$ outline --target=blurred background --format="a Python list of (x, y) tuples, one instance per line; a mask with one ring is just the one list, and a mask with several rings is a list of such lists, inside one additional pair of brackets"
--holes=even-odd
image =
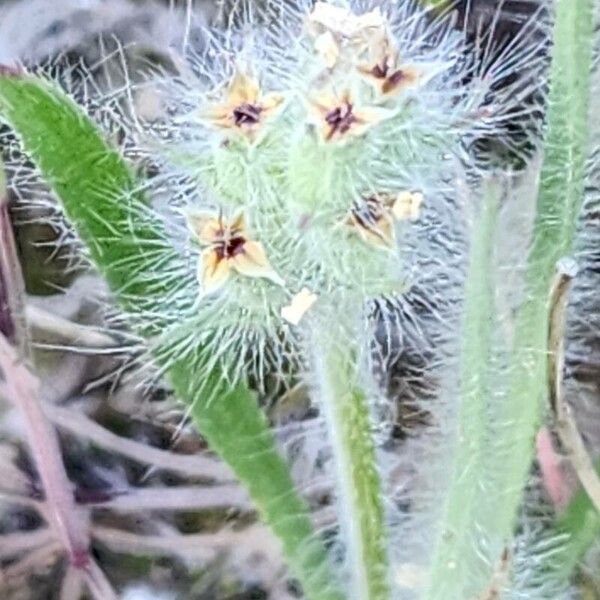
[[(0, 138), (11, 187), (8, 212), (25, 293), (25, 306), (14, 307), (0, 292), (1, 310), (25, 313), (29, 322), (44, 405), (53, 407), (47, 414), (59, 433), (62, 453), (82, 516), (91, 524), (93, 558), (108, 580), (98, 579), (99, 590), (127, 599), (284, 600), (300, 597), (299, 589), (287, 574), (277, 543), (257, 519), (245, 494), (220, 462), (207, 453), (203, 440), (186, 421), (182, 408), (163, 384), (152, 379), (136, 361), (139, 351), (111, 309), (105, 284), (78, 257), (75, 243), (65, 231), (50, 192), (24, 168), (14, 139), (5, 132)], [(40, 65), (81, 93), (78, 81), (93, 73), (97, 95), (106, 97), (143, 73), (173, 68), (171, 49), (178, 47), (185, 35), (201, 48), (204, 25), (220, 26), (236, 0), (194, 2), (131, 0), (0, 0), (0, 64)], [(28, 451), (22, 419), (11, 404), (0, 399), (0, 598), (11, 600), (75, 600), (85, 589), (43, 528), (43, 496), (36, 468)], [(261, 398), (298, 483), (307, 495), (318, 527), (326, 533), (336, 531), (331, 484), (323, 474), (328, 452), (320, 443), (319, 415), (301, 389), (276, 402), (267, 397)], [(427, 427), (429, 415), (416, 409), (412, 400), (431, 392), (413, 373), (423, 371), (427, 353), (408, 344), (402, 347), (388, 376), (390, 393), (398, 406), (398, 422), (389, 446), (397, 449), (415, 428)], [(456, 3), (456, 25), (474, 39), (482, 29), (492, 28), (498, 47), (517, 34), (540, 5), (535, 1), (466, 0)], [(570, 374), (584, 384), (589, 402), (582, 402), (577, 415), (590, 448), (598, 446), (596, 347), (572, 363)], [(534, 154), (535, 144), (524, 131), (538, 128), (543, 120), (543, 108), (528, 115), (533, 124), (516, 121), (510, 127), (520, 157)], [(133, 99), (138, 112), (150, 117), (162, 108), (151, 87)], [(520, 168), (519, 159), (481, 139), (475, 142), (482, 152), (495, 154), (498, 162), (512, 169)], [(590, 338), (591, 325), (575, 319), (577, 339)], [(528, 176), (516, 180), (517, 191), (528, 188)], [(584, 573), (586, 594), (598, 594)], [(152, 172), (152, 165), (140, 160), (138, 168)], [(540, 103), (534, 95), (524, 102)], [(586, 311), (598, 310), (588, 303)]]

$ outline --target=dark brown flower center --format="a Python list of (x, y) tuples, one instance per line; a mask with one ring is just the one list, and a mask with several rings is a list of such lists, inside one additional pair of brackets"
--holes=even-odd
[(248, 103), (243, 103), (234, 109), (233, 114), (235, 124), (238, 128), (247, 125), (256, 125), (260, 120), (260, 116), (263, 110), (264, 109), (260, 106)]
[(244, 251), (244, 246), (247, 240), (242, 236), (238, 234), (235, 234), (231, 237), (224, 236), (215, 243), (214, 248), (215, 251), (219, 260), (230, 259), (238, 255)]
[(384, 217), (385, 208), (383, 203), (379, 197), (375, 195), (355, 201), (352, 208), (352, 215), (356, 222), (358, 224), (365, 229), (370, 230), (377, 229), (380, 221)]
[(336, 133), (346, 133), (357, 120), (357, 119), (353, 112), (353, 104), (346, 102), (343, 105), (329, 111), (325, 117), (325, 120), (330, 127), (330, 131), (327, 137), (330, 139)]
[(376, 66), (371, 69), (371, 73), (375, 78), (379, 79), (383, 79), (387, 78), (389, 70), (389, 66), (387, 56), (381, 64), (377, 64)]

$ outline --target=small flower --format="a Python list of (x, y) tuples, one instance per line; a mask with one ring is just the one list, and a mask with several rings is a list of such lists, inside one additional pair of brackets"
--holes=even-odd
[(401, 64), (398, 51), (394, 49), (393, 45), (387, 33), (374, 37), (371, 41), (369, 51), (369, 57), (366, 63), (359, 65), (359, 71), (366, 80), (375, 87), (382, 96), (390, 96), (398, 94), (407, 89), (419, 85), (424, 74), (424, 70), (417, 66), (408, 64)]
[(330, 70), (336, 65), (340, 56), (342, 46), (349, 48), (357, 58), (368, 48), (370, 39), (386, 29), (386, 21), (379, 9), (360, 15), (355, 14), (347, 10), (325, 2), (317, 2), (308, 17), (308, 31), (315, 39), (315, 49)]
[(310, 102), (310, 114), (309, 119), (317, 125), (321, 138), (326, 142), (345, 140), (351, 137), (358, 137), (364, 135), (370, 128), (389, 116), (390, 112), (374, 107), (357, 107), (354, 102), (350, 93), (347, 91), (340, 96), (332, 93), (323, 93)]
[(388, 248), (393, 247), (395, 239), (394, 225), (394, 221), (389, 208), (383, 195), (373, 195), (368, 197), (364, 197), (354, 203), (345, 223), (358, 233), (364, 241), (378, 248)]
[(274, 271), (267, 258), (266, 253), (261, 243), (250, 239), (246, 229), (243, 213), (238, 213), (229, 221), (222, 216), (216, 216), (204, 214), (193, 214), (188, 217), (188, 224), (192, 233), (204, 248), (201, 254), (198, 270), (198, 279), (204, 291), (210, 293), (220, 288), (231, 276), (234, 271), (243, 276), (268, 279), (279, 285), (283, 285), (283, 279)]
[(396, 195), (391, 205), (392, 213), (396, 220), (415, 220), (419, 218), (420, 210), (424, 198), (422, 193), (416, 192), (403, 191)]
[(330, 31), (326, 31), (316, 38), (314, 43), (315, 49), (327, 67), (331, 69), (335, 66), (338, 61), (340, 54), (340, 48), (333, 35)]
[(386, 21), (380, 10), (376, 9), (367, 13), (361, 15), (357, 15), (343, 8), (331, 4), (327, 2), (318, 1), (309, 15), (308, 20), (309, 32), (315, 36), (319, 35), (325, 31), (329, 31), (340, 38), (353, 39), (360, 37), (367, 39), (370, 34), (375, 30), (386, 26)]
[(365, 242), (380, 248), (389, 248), (394, 246), (395, 236), (394, 221), (409, 220), (415, 220), (419, 217), (420, 207), (423, 201), (423, 193), (404, 191), (396, 194), (388, 193), (379, 193), (366, 196), (355, 202), (349, 214), (344, 223), (358, 233)]
[(233, 132), (240, 133), (250, 141), (255, 142), (263, 130), (266, 123), (273, 118), (281, 110), (283, 103), (283, 95), (275, 93), (262, 94), (258, 81), (238, 68), (228, 86), (226, 91), (224, 100), (209, 109), (207, 116), (213, 126)]
[(294, 325), (298, 325), (308, 310), (311, 308), (318, 298), (317, 294), (312, 293), (308, 288), (304, 287), (301, 291), (292, 298), (290, 305), (286, 306), (281, 309), (281, 315), (283, 319)]

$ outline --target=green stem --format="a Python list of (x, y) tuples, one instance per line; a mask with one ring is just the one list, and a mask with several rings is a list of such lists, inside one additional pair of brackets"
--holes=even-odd
[(488, 184), (480, 214), (475, 224), (465, 293), (466, 297), (462, 330), (462, 342), (460, 384), (462, 402), (459, 417), (457, 446), (455, 452), (450, 487), (445, 507), (440, 537), (434, 555), (427, 599), (465, 598), (473, 596), (485, 586), (490, 570), (479, 544), (481, 531), (485, 526), (477, 516), (490, 491), (485, 487), (487, 446), (489, 439), (489, 414), (488, 407), (491, 340), (495, 312), (494, 291), (492, 278), (495, 231), (500, 195), (500, 186)]
[[(0, 74), (0, 112), (19, 135), (26, 150), (61, 200), (66, 214), (87, 246), (90, 257), (105, 277), (141, 335), (156, 337), (167, 329), (178, 326), (182, 317), (172, 310), (172, 294), (178, 290), (182, 259), (170, 243), (159, 216), (151, 211), (129, 169), (118, 153), (107, 145), (94, 125), (71, 100), (55, 87), (33, 78)], [(159, 343), (156, 349), (157, 362), (165, 361), (164, 366), (180, 399), (191, 405), (194, 419), (209, 445), (221, 455), (248, 489), (262, 516), (281, 540), (293, 574), (300, 580), (307, 598), (315, 600), (342, 600), (330, 571), (325, 548), (312, 530), (308, 508), (296, 492), (286, 464), (277, 452), (274, 440), (254, 395), (246, 387), (224, 388), (219, 372), (209, 381), (204, 377), (206, 358), (201, 348), (185, 361), (165, 359)]]
[(490, 514), (494, 514), (492, 532), (497, 539), (509, 543), (512, 537), (517, 513), (533, 456), (534, 441), (548, 393), (547, 362), (549, 303), (549, 294), (558, 259), (571, 252), (577, 219), (583, 199), (585, 168), (588, 143), (588, 111), (590, 95), (595, 0), (557, 0), (548, 107), (548, 126), (535, 224), (526, 277), (526, 299), (517, 316), (513, 354), (509, 374), (511, 383), (500, 410), (498, 423), (503, 425), (501, 467), (498, 471), (498, 494), (489, 498)]
[(387, 543), (385, 533), (385, 519), (380, 478), (377, 470), (375, 451), (371, 430), (371, 421), (367, 396), (358, 383), (356, 353), (332, 334), (331, 329), (321, 326), (318, 332), (313, 333), (312, 346), (316, 354), (315, 361), (320, 386), (321, 402), (330, 433), (338, 482), (342, 533), (346, 539), (351, 582), (351, 597), (357, 600), (390, 600), (388, 574)]

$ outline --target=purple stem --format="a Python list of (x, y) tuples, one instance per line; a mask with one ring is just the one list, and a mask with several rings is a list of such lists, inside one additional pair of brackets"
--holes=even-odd
[(16, 345), (23, 356), (27, 356), (28, 341), (25, 320), (24, 293), (24, 285), (17, 254), (15, 241), (13, 233), (8, 203), (3, 186), (2, 176), (0, 173), (0, 331), (12, 344)]
[[(24, 363), (29, 357), (29, 343), (25, 318), (24, 287), (14, 239), (2, 173), (0, 173), (0, 368), (4, 375), (7, 396), (23, 414), (29, 446), (43, 486), (47, 508), (46, 516), (67, 553), (74, 568), (85, 569), (90, 565), (89, 547), (90, 541), (88, 524), (76, 504), (71, 483), (68, 479), (62, 459), (62, 454), (56, 432), (44, 413), (39, 400), (40, 382)], [(0, 76), (4, 72), (0, 66)]]
[(0, 368), (4, 375), (9, 398), (20, 410), (24, 418), (26, 432), (32, 455), (44, 489), (46, 503), (48, 508), (47, 515), (60, 541), (67, 552), (71, 563), (74, 567), (82, 569), (87, 567), (90, 561), (89, 550), (90, 541), (88, 524), (81, 510), (76, 504), (71, 483), (68, 478), (62, 460), (62, 455), (56, 432), (45, 416), (39, 401), (39, 381), (19, 358), (17, 352), (8, 342), (5, 336), (0, 335)]

